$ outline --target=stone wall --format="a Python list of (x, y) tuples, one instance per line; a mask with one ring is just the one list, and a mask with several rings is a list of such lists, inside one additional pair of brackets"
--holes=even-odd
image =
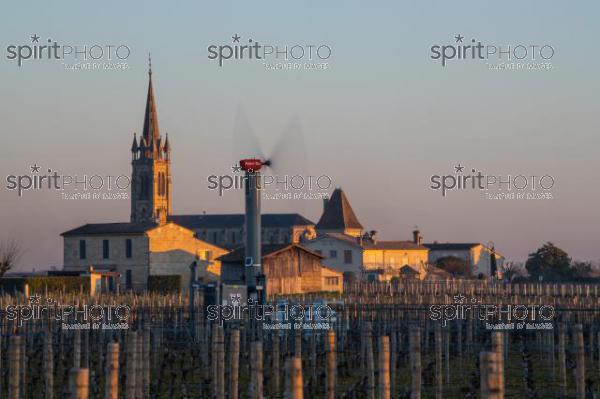
[[(353, 272), (358, 277), (362, 271), (362, 248), (358, 246), (338, 239), (328, 237), (324, 237), (315, 240), (309, 241), (302, 245), (313, 251), (320, 251), (320, 254), (326, 258), (322, 260), (323, 265), (342, 272)], [(351, 251), (352, 262), (346, 264), (344, 251)], [(334, 255), (331, 251), (335, 251)]]
[[(90, 265), (97, 269), (115, 270), (121, 274), (120, 284), (122, 289), (126, 289), (126, 278), (127, 270), (131, 270), (132, 280), (132, 288), (137, 291), (145, 290), (148, 273), (148, 239), (143, 235), (114, 235), (74, 236), (64, 237), (64, 271), (79, 271), (88, 270)], [(86, 259), (79, 259), (80, 240), (85, 240), (86, 246)], [(126, 258), (126, 239), (132, 239), (132, 258)], [(103, 240), (109, 240), (109, 256), (106, 260), (103, 256)]]
[[(167, 275), (178, 274), (182, 276), (182, 287), (185, 291), (189, 287), (190, 273), (190, 266), (197, 256), (200, 260), (197, 270), (197, 277), (207, 281), (218, 281), (221, 270), (221, 262), (214, 260), (228, 251), (196, 238), (193, 231), (173, 223), (168, 223), (147, 232), (150, 245), (150, 275)], [(210, 253), (209, 258), (207, 260), (207, 253)]]

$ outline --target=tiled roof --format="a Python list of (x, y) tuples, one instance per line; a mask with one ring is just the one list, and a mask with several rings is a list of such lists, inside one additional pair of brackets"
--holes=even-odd
[[(273, 255), (280, 251), (284, 250), (288, 248), (298, 248), (308, 253), (320, 258), (324, 258), (323, 256), (304, 247), (300, 245), (296, 244), (263, 244), (262, 247), (262, 254), (263, 258)], [(245, 246), (240, 246), (233, 250), (233, 251), (219, 257), (218, 260), (229, 263), (243, 263), (245, 258)]]
[(87, 224), (71, 230), (62, 233), (61, 236), (71, 236), (115, 234), (142, 234), (151, 229), (157, 226), (157, 224), (152, 222), (148, 223), (111, 223)]
[(431, 250), (468, 250), (482, 244), (476, 243), (427, 243), (423, 245)]
[(363, 227), (358, 220), (344, 192), (339, 188), (335, 189), (326, 205), (323, 213), (319, 221), (316, 226), (317, 230), (342, 230), (347, 228), (362, 229)]
[[(190, 229), (232, 228), (242, 228), (244, 224), (244, 214), (197, 214), (195, 215), (170, 215), (167, 219)], [(261, 218), (262, 227), (280, 227), (303, 226), (314, 226), (314, 223), (297, 213), (291, 213), (289, 214), (263, 214)]]
[(427, 250), (426, 246), (416, 244), (412, 241), (383, 241), (379, 240), (372, 242), (368, 240), (364, 240), (363, 245), (364, 249), (370, 249), (393, 250), (397, 249), (400, 250)]
[(346, 234), (340, 233), (323, 233), (325, 234), (320, 234), (312, 241), (319, 240), (329, 238), (336, 239), (353, 245), (360, 246), (357, 237), (350, 236)]

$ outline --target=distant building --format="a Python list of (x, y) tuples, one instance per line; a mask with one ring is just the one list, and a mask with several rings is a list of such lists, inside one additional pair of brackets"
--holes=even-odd
[(378, 240), (374, 230), (363, 234), (363, 226), (359, 221), (345, 193), (341, 188), (336, 188), (332, 194), (330, 200), (325, 202), (322, 216), (316, 226), (317, 238), (307, 242), (303, 245), (325, 256), (323, 263), (329, 267), (342, 272), (352, 272), (363, 277), (378, 276), (377, 279), (388, 279), (399, 274), (400, 269), (404, 266), (408, 266), (412, 268), (418, 273), (428, 260), (428, 249), (419, 243), (411, 241), (390, 241)]
[(358, 277), (362, 273), (363, 259), (363, 250), (360, 237), (354, 237), (340, 233), (326, 233), (317, 236), (314, 240), (305, 242), (303, 245), (315, 252), (320, 254), (324, 257), (323, 264), (333, 269), (343, 272), (349, 272), (353, 273)]
[(407, 266), (413, 268), (416, 272), (421, 273), (428, 260), (428, 249), (420, 244), (409, 241), (381, 241), (372, 236), (370, 239), (363, 240), (363, 269), (366, 273), (375, 270), (383, 270), (383, 274), (394, 277), (398, 275), (401, 268)]
[(472, 267), (472, 272), (474, 276), (482, 275), (487, 276), (491, 276), (491, 260), (494, 255), (496, 259), (497, 270), (501, 269), (504, 262), (504, 257), (495, 250), (481, 243), (439, 243), (436, 242), (424, 244), (429, 250), (429, 263), (436, 264), (439, 259), (446, 257), (455, 257), (463, 260)]
[[(341, 272), (330, 269), (321, 264), (322, 256), (297, 244), (280, 244), (278, 245), (263, 245), (262, 251), (263, 255), (262, 264), (262, 269), (267, 281), (267, 295), (292, 294), (327, 291), (332, 292), (343, 292), (343, 276)], [(245, 257), (243, 246), (217, 259), (222, 263), (221, 274), (221, 282), (225, 284), (244, 284), (244, 261)]]
[[(330, 201), (325, 201), (323, 213), (316, 227), (317, 238), (304, 243), (306, 247), (324, 256), (323, 264), (342, 272), (351, 272), (371, 280), (388, 281), (394, 277), (405, 277), (411, 273), (405, 266), (412, 268), (418, 275), (418, 279), (431, 279), (450, 278), (449, 274), (434, 266), (441, 257), (452, 256), (465, 260), (472, 268), (473, 275), (491, 276), (491, 259), (494, 253), (498, 271), (502, 266), (505, 258), (492, 248), (480, 243), (468, 243), (424, 244), (422, 235), (418, 229), (413, 230), (413, 240), (379, 240), (375, 231), (363, 232), (363, 228), (354, 211), (347, 196), (340, 187), (333, 191)], [(400, 270), (404, 270), (403, 276)]]
[[(64, 271), (81, 272), (93, 267), (97, 270), (113, 271), (121, 275), (119, 285), (124, 289), (145, 290), (149, 275), (182, 275), (182, 288), (187, 290), (190, 274), (189, 265), (198, 258), (197, 276), (207, 281), (218, 281), (220, 273), (220, 262), (215, 259), (244, 243), (244, 214), (196, 215), (172, 215), (171, 145), (168, 136), (161, 137), (151, 71), (150, 69), (142, 135), (138, 138), (134, 132), (132, 147), (131, 209), (129, 222), (87, 224), (62, 233), (64, 244)], [(263, 242), (269, 244), (289, 244), (311, 239), (316, 236), (314, 223), (298, 214), (262, 214)]]
[[(219, 259), (232, 259), (244, 243), (244, 214), (222, 214), (172, 215), (171, 145), (168, 136), (161, 137), (151, 71), (149, 70), (143, 129), (139, 139), (134, 132), (132, 147), (131, 209), (129, 222), (87, 224), (62, 233), (64, 241), (64, 271), (81, 272), (92, 268), (120, 277), (119, 286), (125, 289), (145, 290), (150, 275), (181, 275), (183, 288), (187, 289), (190, 275), (189, 265), (197, 259), (201, 262), (197, 270), (198, 277), (208, 281), (218, 281), (222, 268)], [(324, 211), (317, 224), (296, 213), (262, 215), (262, 244), (270, 248), (280, 248), (264, 255), (266, 274), (273, 280), (269, 283), (271, 292), (307, 292), (311, 290), (337, 291), (342, 289), (341, 273), (350, 272), (361, 275), (377, 273), (387, 279), (400, 275), (400, 270), (405, 266), (412, 267), (422, 278), (424, 266), (446, 255), (455, 255), (467, 259), (474, 267), (476, 273), (490, 274), (490, 250), (481, 244), (453, 244), (469, 246), (465, 248), (440, 247), (436, 244), (422, 245), (420, 234), (411, 241), (385, 241), (377, 239), (375, 231), (365, 232), (344, 192), (338, 188), (324, 204)], [(237, 248), (229, 258), (221, 256)], [(496, 253), (499, 268), (503, 258)], [(284, 262), (282, 267), (276, 265), (276, 261)]]
[[(244, 244), (244, 214), (198, 214), (196, 215), (169, 215), (169, 220), (186, 227), (196, 232), (197, 236), (201, 239), (226, 248), (234, 248)], [(287, 214), (265, 214), (261, 215), (262, 233), (262, 244), (289, 244), (311, 239), (316, 236), (314, 223), (297, 213)]]
[(150, 223), (114, 223), (88, 224), (61, 234), (64, 240), (64, 271), (86, 271), (91, 265), (96, 270), (117, 271), (121, 276), (121, 289), (145, 290), (149, 275), (182, 275), (182, 289), (189, 287), (190, 270), (189, 266), (195, 259), (199, 261), (197, 276), (207, 281), (218, 281), (220, 272), (220, 262), (216, 259), (227, 252), (227, 250), (196, 238), (195, 232), (171, 222), (162, 224)]
[(146, 289), (149, 275), (182, 275), (182, 288), (187, 289), (190, 275), (189, 265), (197, 258), (201, 261), (197, 276), (213, 281), (218, 279), (221, 264), (214, 259), (228, 251), (224, 248), (199, 239), (194, 231), (167, 220), (171, 212), (171, 148), (168, 136), (164, 140), (160, 134), (151, 70), (149, 70), (149, 80), (142, 134), (139, 141), (134, 133), (132, 148), (131, 213), (129, 222), (88, 224), (62, 233), (64, 244), (64, 256), (63, 267), (65, 271), (79, 271), (86, 270), (91, 266), (97, 269), (116, 271), (121, 275), (120, 286), (124, 289), (132, 289), (138, 291)]
[(323, 213), (316, 226), (317, 237), (310, 241), (306, 241), (303, 245), (320, 254), (324, 257), (323, 263), (329, 267), (342, 272), (350, 272), (359, 275), (362, 271), (363, 260), (362, 233), (363, 228), (352, 208), (345, 194), (341, 188), (336, 188), (329, 199), (324, 201)]

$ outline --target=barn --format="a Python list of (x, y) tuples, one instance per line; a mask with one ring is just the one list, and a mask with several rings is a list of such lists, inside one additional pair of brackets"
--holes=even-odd
[[(268, 296), (286, 294), (294, 294), (314, 292), (343, 292), (343, 274), (335, 270), (328, 268), (321, 263), (323, 256), (300, 245), (292, 243), (288, 244), (262, 245), (262, 251), (263, 257), (262, 266), (267, 282), (266, 287)], [(245, 254), (244, 247), (239, 247), (233, 251), (218, 258), (221, 263), (221, 284), (244, 284), (244, 262)]]

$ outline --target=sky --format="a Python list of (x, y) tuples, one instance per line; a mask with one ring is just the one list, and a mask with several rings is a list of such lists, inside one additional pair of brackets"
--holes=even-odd
[[(26, 191), (21, 197), (8, 188), (7, 176), (29, 174), (33, 164), (69, 175), (130, 175), (132, 132), (141, 133), (148, 75), (148, 53), (152, 53), (152, 69), (161, 133), (169, 133), (172, 151), (174, 213), (242, 213), (244, 200), (238, 191), (219, 196), (207, 187), (207, 176), (230, 173), (241, 139), (235, 127), (236, 111), (242, 108), (264, 152), (268, 154), (291, 124), (296, 135), (302, 134), (304, 144), (288, 144), (277, 156), (292, 161), (306, 157), (299, 174), (332, 177), (332, 187), (343, 187), (361, 223), (384, 239), (411, 239), (411, 231), (417, 225), (427, 241), (491, 243), (510, 260), (522, 261), (546, 241), (553, 242), (578, 260), (600, 260), (600, 213), (597, 208), (600, 189), (598, 73), (600, 60), (595, 37), (599, 37), (598, 2), (521, 1), (490, 2), (470, 1), (384, 1), (369, 5), (359, 1), (257, 2), (102, 2), (102, 6), (73, 1), (55, 2), (11, 2), (0, 16), (0, 113), (2, 141), (0, 161), (0, 240), (17, 240), (25, 250), (18, 268), (38, 270), (62, 265), (62, 240), (59, 233), (86, 223), (129, 221), (130, 200), (68, 200), (51, 190)], [(445, 196), (429, 187), (431, 175), (453, 175), (458, 164), (496, 176), (518, 175), (553, 176), (552, 199), (494, 200), (475, 190), (454, 191)], [(255, 60), (229, 60), (221, 67), (208, 57), (208, 46), (233, 45), (233, 35), (267, 45), (326, 45), (333, 49), (325, 70), (269, 70)], [(481, 60), (450, 60), (446, 66), (431, 58), (433, 45), (458, 45), (456, 35), (495, 46), (552, 45), (551, 70), (492, 70)], [(8, 46), (31, 45), (33, 35), (65, 45), (125, 45), (131, 50), (123, 70), (66, 70), (60, 60), (25, 60), (20, 68), (9, 56)], [(264, 212), (299, 212), (316, 222), (322, 210), (321, 200), (264, 200)]]

